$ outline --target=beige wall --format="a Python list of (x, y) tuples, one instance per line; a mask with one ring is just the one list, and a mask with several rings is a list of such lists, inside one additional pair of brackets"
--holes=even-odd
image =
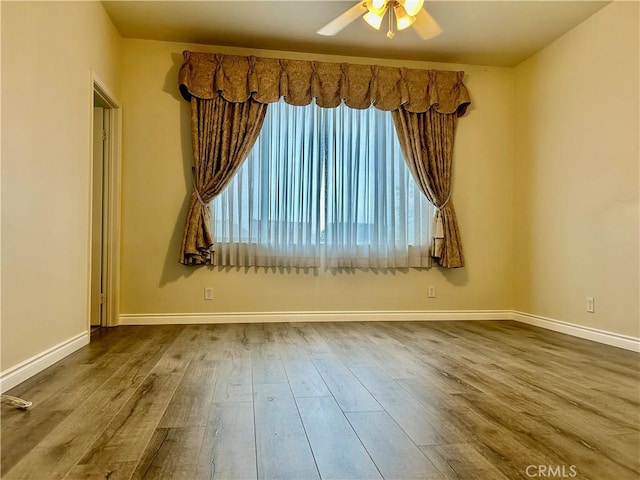
[[(405, 65), (446, 69), (464, 69), (467, 73), (466, 81), (472, 96), (473, 106), (460, 122), (457, 137), (453, 199), (457, 209), (467, 260), (467, 269), (454, 270), (361, 272), (349, 273), (222, 270), (181, 266), (177, 261), (185, 218), (186, 201), (191, 182), (191, 156), (189, 104), (180, 98), (177, 88), (177, 71), (182, 62), (181, 53), (184, 49), (248, 54), (256, 51), (140, 40), (125, 40), (123, 50), (123, 182), (123, 212), (121, 314), (352, 310), (468, 310), (507, 309), (511, 307), (512, 259), (512, 178), (511, 163), (513, 152), (513, 69), (439, 64), (410, 63)], [(321, 60), (390, 64), (395, 62), (372, 59), (314, 56)], [(203, 301), (204, 286), (213, 286), (215, 300)], [(262, 51), (263, 55), (308, 58), (303, 55)], [(437, 299), (427, 299), (427, 285), (437, 285)]]
[[(124, 144), (121, 312), (127, 314), (341, 310), (516, 310), (639, 337), (638, 142), (638, 3), (613, 3), (516, 69), (403, 62), (408, 66), (464, 70), (474, 105), (459, 123), (456, 151), (454, 195), (467, 258), (467, 268), (458, 270), (363, 272), (347, 273), (222, 270), (181, 266), (177, 260), (190, 181), (189, 105), (178, 96), (176, 79), (183, 49), (310, 58), (304, 55), (134, 40), (122, 41), (98, 2), (2, 2), (2, 350), (0, 370), (6, 369), (87, 329), (91, 81), (92, 68), (123, 103)], [(398, 64), (387, 60), (316, 56), (319, 60)], [(585, 313), (585, 297), (596, 297), (596, 313)], [(207, 302), (201, 298), (205, 286), (213, 286), (216, 300)], [(426, 298), (427, 285), (437, 285), (437, 299)]]
[[(614, 2), (515, 69), (517, 126), (515, 168), (515, 310), (635, 337), (640, 336), (639, 288), (639, 36), (638, 2)], [(585, 312), (587, 296), (595, 297), (595, 314)]]
[(120, 93), (120, 37), (99, 2), (2, 2), (2, 313), (2, 353), (0, 370), (4, 370), (88, 329), (88, 252), (90, 168), (90, 122), (92, 110), (91, 69), (95, 72), (117, 97)]

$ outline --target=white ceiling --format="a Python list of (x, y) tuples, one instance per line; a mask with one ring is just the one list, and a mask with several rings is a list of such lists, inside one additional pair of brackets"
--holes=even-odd
[(425, 6), (445, 32), (430, 40), (422, 40), (411, 30), (399, 32), (392, 41), (386, 38), (384, 28), (377, 32), (358, 19), (335, 37), (323, 37), (314, 32), (353, 5), (354, 1), (321, 1), (317, 0), (295, 1), (224, 1), (102, 0), (107, 12), (123, 37), (215, 45), (315, 53), (483, 65), (514, 66), (556, 39), (610, 2), (573, 0), (567, 1), (468, 1), (458, 0), (426, 2)]

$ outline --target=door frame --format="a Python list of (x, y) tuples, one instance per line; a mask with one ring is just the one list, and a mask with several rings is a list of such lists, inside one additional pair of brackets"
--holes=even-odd
[(94, 167), (93, 148), (93, 120), (94, 96), (98, 97), (110, 109), (106, 154), (104, 160), (104, 177), (106, 202), (105, 207), (107, 213), (104, 222), (105, 229), (103, 251), (106, 256), (104, 277), (106, 281), (106, 300), (103, 306), (104, 310), (102, 326), (110, 327), (119, 325), (120, 252), (121, 200), (122, 143), (121, 138), (121, 104), (95, 72), (91, 70), (91, 80), (89, 118), (89, 150), (89, 205), (87, 279), (87, 332), (91, 327), (91, 294), (92, 262), (93, 248), (92, 244), (93, 208), (93, 171)]

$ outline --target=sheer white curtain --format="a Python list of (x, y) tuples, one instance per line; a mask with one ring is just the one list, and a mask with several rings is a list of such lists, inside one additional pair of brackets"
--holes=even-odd
[(236, 266), (356, 267), (363, 268), (424, 267), (429, 265), (430, 224), (434, 209), (418, 189), (403, 159), (390, 114), (376, 109), (354, 110), (342, 105), (332, 110), (315, 106), (294, 107), (280, 101), (269, 106), (262, 131), (249, 157), (224, 192), (212, 201), (213, 232), (215, 241), (214, 264)]

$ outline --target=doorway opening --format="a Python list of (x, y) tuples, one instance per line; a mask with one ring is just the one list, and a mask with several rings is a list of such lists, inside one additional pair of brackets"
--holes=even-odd
[(93, 74), (92, 127), (91, 198), (89, 292), (89, 324), (91, 329), (117, 325), (118, 312), (119, 254), (119, 203), (120, 169), (120, 106), (115, 98), (102, 83)]

